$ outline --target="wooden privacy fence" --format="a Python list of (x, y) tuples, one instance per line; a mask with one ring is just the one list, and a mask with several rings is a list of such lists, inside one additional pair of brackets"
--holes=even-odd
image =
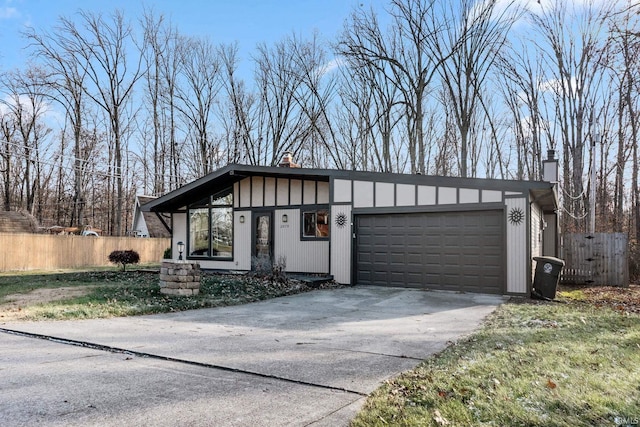
[(563, 235), (562, 254), (565, 264), (561, 274), (561, 283), (570, 284), (582, 284), (620, 286), (628, 286), (629, 279), (628, 258), (628, 236), (624, 233), (568, 233)]
[(43, 270), (63, 268), (76, 268), (113, 265), (109, 263), (108, 256), (113, 250), (135, 250), (140, 256), (140, 264), (159, 263), (163, 257), (164, 250), (170, 247), (172, 241), (168, 238), (101, 237), (69, 235), (21, 234), (0, 233), (0, 271), (31, 270)]

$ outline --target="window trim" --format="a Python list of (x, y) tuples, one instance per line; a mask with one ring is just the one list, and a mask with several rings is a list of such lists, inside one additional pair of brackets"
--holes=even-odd
[[(186, 212), (187, 219), (186, 230), (187, 244), (186, 259), (190, 260), (225, 261), (233, 261), (235, 256), (235, 218), (234, 197), (233, 186), (212, 194), (207, 197), (187, 206)], [(214, 256), (212, 253), (212, 229), (213, 209), (221, 209), (219, 208), (230, 209), (231, 215), (231, 235), (232, 247), (230, 256)], [(208, 255), (190, 255), (191, 241), (191, 211), (197, 209), (207, 209), (208, 217)], [(231, 202), (228, 204), (214, 204), (214, 200), (231, 194)], [(203, 200), (209, 200), (203, 204)]]
[[(300, 206), (300, 241), (329, 241), (331, 236), (331, 214), (330, 205), (326, 204), (319, 205), (304, 205)], [(312, 213), (316, 214), (320, 211), (327, 211), (327, 236), (305, 236), (304, 229), (304, 221), (305, 213)]]

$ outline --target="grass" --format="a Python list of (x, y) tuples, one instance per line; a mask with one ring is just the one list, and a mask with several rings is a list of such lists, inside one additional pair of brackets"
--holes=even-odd
[(241, 304), (309, 290), (304, 286), (296, 283), (282, 284), (268, 282), (255, 277), (211, 275), (204, 278), (199, 295), (178, 297), (161, 294), (158, 282), (158, 274), (130, 271), (125, 273), (113, 270), (70, 273), (5, 275), (0, 276), (0, 304), (6, 302), (9, 295), (28, 292), (43, 288), (77, 287), (82, 286), (89, 287), (86, 295), (22, 306), (9, 316), (13, 320), (54, 320), (126, 316), (181, 311), (191, 309)]
[(593, 426), (640, 425), (640, 316), (567, 300), (571, 303), (506, 303), (488, 318), (481, 330), (397, 378), (389, 381), (370, 396), (351, 426)]

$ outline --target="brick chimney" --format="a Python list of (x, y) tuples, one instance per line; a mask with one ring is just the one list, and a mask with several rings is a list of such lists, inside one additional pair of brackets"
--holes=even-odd
[(293, 153), (289, 151), (285, 151), (282, 156), (281, 163), (280, 161), (279, 167), (298, 168), (302, 167), (301, 166), (293, 161)]

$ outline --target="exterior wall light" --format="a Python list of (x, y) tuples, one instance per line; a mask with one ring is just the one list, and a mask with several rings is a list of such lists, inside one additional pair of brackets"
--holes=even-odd
[(181, 241), (180, 240), (177, 244), (177, 246), (179, 254), (178, 260), (183, 260), (183, 253), (185, 248), (185, 244)]
[(246, 222), (245, 221), (245, 216), (243, 215), (242, 214), (239, 218), (239, 222), (242, 223)]
[(283, 223), (287, 223), (288, 221), (288, 216), (287, 214), (283, 214), (282, 217), (282, 221)]

